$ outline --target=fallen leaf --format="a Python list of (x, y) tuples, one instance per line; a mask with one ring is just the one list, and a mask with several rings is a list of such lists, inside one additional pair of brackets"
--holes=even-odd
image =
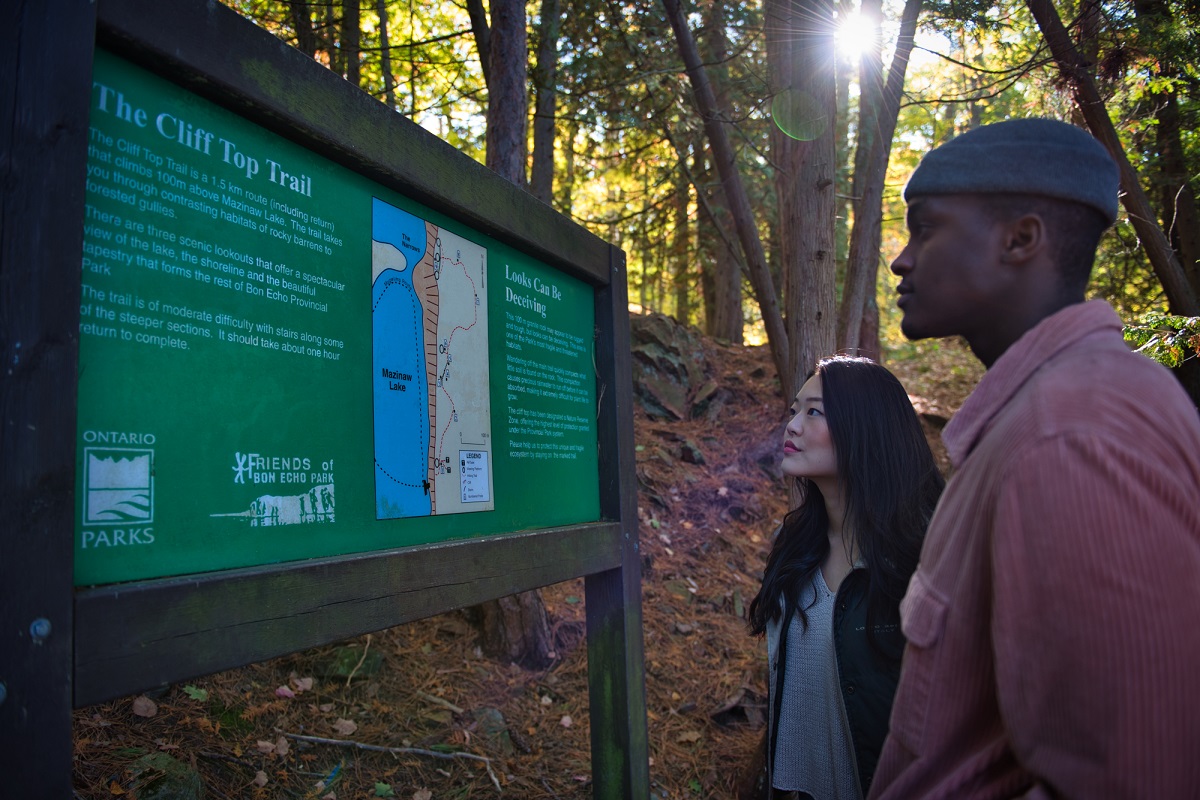
[(132, 705), (132, 710), (135, 715), (147, 718), (154, 717), (157, 712), (157, 705), (145, 695), (141, 695), (134, 699)]
[(427, 789), (423, 788), (416, 791), (413, 795), (412, 800), (431, 800), (432, 796), (432, 792)]
[(329, 703), (319, 705), (319, 710), (324, 713), (328, 713), (334, 708), (334, 704)]
[(117, 781), (112, 781), (108, 787), (110, 795), (119, 796), (127, 794), (127, 791), (121, 787), (115, 782)]
[(553, 705), (553, 699), (548, 695), (543, 695), (540, 700), (541, 705), (548, 706)]
[(257, 740), (256, 745), (258, 752), (265, 754), (270, 754), (276, 752), (276, 746), (272, 742), (261, 740)]
[(376, 781), (374, 787), (374, 796), (382, 798), (393, 798), (396, 796), (390, 784), (383, 782)]
[(343, 718), (339, 718), (332, 724), (335, 731), (342, 735), (349, 735), (354, 733), (357, 729), (357, 724), (352, 721)]
[(275, 744), (275, 752), (281, 756), (286, 756), (290, 749), (289, 741), (284, 737), (280, 735)]
[(311, 677), (305, 677), (301, 678), (292, 678), (291, 683), (297, 693), (312, 690), (314, 683), (314, 679)]
[(568, 728), (572, 726), (573, 722), (569, 715), (565, 715), (561, 718), (560, 723), (564, 728)]
[(183, 687), (184, 693), (190, 698), (202, 702), (208, 701), (208, 691), (205, 689), (199, 688), (193, 685), (187, 685)]
[(259, 787), (265, 787), (269, 781), (266, 771), (259, 770), (256, 775), (253, 781), (253, 784)]
[(686, 731), (677, 737), (676, 741), (680, 743), (694, 743), (698, 741), (702, 738), (702, 734), (697, 731)]
[(293, 698), (296, 696), (294, 691), (288, 687), (281, 685), (275, 691), (276, 696), (287, 698)]

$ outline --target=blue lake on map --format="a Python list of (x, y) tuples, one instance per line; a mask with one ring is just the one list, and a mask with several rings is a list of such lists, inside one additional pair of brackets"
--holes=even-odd
[[(422, 308), (413, 286), (413, 268), (425, 254), (427, 235), (424, 221), (374, 198), (373, 205), (373, 239), (393, 246), (408, 264), (405, 270), (384, 269), (375, 280), (372, 293), (375, 471), (377, 518), (382, 519), (431, 515), (432, 509), (429, 493), (429, 399), (426, 374)], [(403, 377), (388, 378), (385, 372)]]

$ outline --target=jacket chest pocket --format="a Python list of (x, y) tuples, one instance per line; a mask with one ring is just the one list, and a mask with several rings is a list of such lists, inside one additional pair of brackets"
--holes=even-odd
[(945, 627), (948, 604), (947, 599), (934, 589), (919, 568), (912, 577), (906, 594), (900, 605), (901, 627), (908, 642), (903, 661), (902, 676), (897, 690), (891, 721), (891, 732), (909, 752), (917, 754), (921, 752), (935, 677), (936, 662)]

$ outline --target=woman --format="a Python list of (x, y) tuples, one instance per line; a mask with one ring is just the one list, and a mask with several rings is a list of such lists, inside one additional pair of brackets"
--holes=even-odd
[(771, 667), (767, 774), (776, 796), (838, 800), (866, 795), (886, 733), (904, 642), (899, 626), (899, 604), (917, 564), (924, 533), (944, 484), (911, 404), (901, 384), (889, 371), (868, 359), (835, 357), (822, 360), (795, 398), (784, 436), (782, 470), (798, 482), (802, 503), (786, 516), (768, 558), (763, 583), (749, 610), (751, 633), (766, 636)]

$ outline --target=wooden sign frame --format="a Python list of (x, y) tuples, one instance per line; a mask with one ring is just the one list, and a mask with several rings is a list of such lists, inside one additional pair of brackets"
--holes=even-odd
[[(647, 797), (649, 790), (627, 294), (623, 254), (217, 2), (148, 0), (19, 0), (0, 11), (3, 70), (0, 147), (4, 202), (0, 212), (0, 392), (4, 550), (0, 560), (0, 767), (7, 789), (27, 798), (65, 798), (71, 794), (72, 709), (361, 634), (585, 575), (593, 779), (597, 798)], [(569, 274), (595, 288), (600, 521), (439, 544), (80, 589), (73, 587), (77, 389), (84, 192), (93, 51), (98, 45), (314, 152)], [(286, 84), (264, 85), (257, 65), (267, 64)], [(461, 187), (448, 197), (443, 186)]]

